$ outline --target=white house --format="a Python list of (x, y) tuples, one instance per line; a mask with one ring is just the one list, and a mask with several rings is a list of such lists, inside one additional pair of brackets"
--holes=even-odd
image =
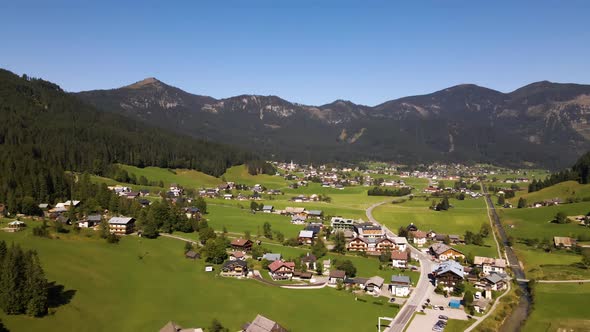
[(409, 276), (392, 276), (390, 284), (389, 289), (392, 295), (398, 297), (406, 297), (410, 294), (411, 282)]
[(403, 251), (395, 250), (391, 252), (392, 267), (397, 268), (405, 268), (407, 267), (408, 259), (408, 251)]
[(412, 231), (411, 234), (413, 239), (413, 243), (417, 245), (419, 247), (421, 247), (426, 244), (427, 237), (427, 233), (422, 231)]
[(484, 275), (488, 275), (491, 273), (505, 273), (506, 263), (505, 259), (499, 259), (486, 257), (476, 256), (474, 258), (474, 264), (481, 269)]
[(398, 250), (402, 251), (406, 251), (408, 243), (406, 238), (404, 237), (393, 237), (392, 239), (396, 246)]

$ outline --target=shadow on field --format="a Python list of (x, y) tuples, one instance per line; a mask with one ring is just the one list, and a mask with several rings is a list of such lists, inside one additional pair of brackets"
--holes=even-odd
[(0, 319), (0, 332), (9, 332), (9, 331), (4, 325)]
[[(50, 282), (48, 289), (48, 308), (55, 308), (69, 303), (76, 293), (76, 290), (65, 290), (65, 286), (56, 284), (56, 282)], [(0, 332), (2, 331), (0, 328)]]

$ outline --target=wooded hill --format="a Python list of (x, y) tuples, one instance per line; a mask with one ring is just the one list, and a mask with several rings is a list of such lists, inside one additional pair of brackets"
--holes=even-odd
[(24, 199), (36, 202), (52, 202), (58, 199), (69, 198), (70, 186), (64, 175), (66, 171), (88, 172), (99, 175), (103, 174), (112, 163), (122, 163), (140, 167), (151, 166), (195, 169), (211, 175), (220, 176), (230, 166), (244, 163), (255, 156), (251, 154), (223, 145), (208, 142), (154, 128), (117, 114), (101, 112), (72, 95), (66, 93), (57, 85), (44, 80), (18, 76), (8, 71), (0, 69), (0, 157), (0, 203), (6, 203), (11, 211), (16, 211)]

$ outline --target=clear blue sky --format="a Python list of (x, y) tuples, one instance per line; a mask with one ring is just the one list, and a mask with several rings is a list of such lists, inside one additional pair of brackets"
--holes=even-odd
[(285, 1), (124, 1), (96, 1), (92, 4), (84, 1), (19, 1), (0, 1), (0, 67), (53, 81), (69, 91), (119, 87), (151, 76), (190, 92), (221, 98), (246, 93), (280, 96), (291, 101), (317, 105), (340, 99), (371, 105), (402, 96), (427, 93), (460, 83), (473, 83), (506, 92), (534, 81), (545, 80), (560, 82), (590, 83), (590, 1), (395, 1)]

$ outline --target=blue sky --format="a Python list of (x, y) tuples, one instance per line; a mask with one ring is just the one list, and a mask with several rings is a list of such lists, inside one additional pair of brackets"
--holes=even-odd
[(241, 94), (277, 95), (294, 102), (318, 105), (341, 99), (372, 105), (403, 96), (433, 92), (456, 84), (473, 83), (506, 92), (535, 81), (546, 80), (561, 82), (590, 83), (590, 27), (588, 20), (590, 1), (345, 1), (127, 1), (95, 1), (23, 1), (0, 1), (0, 67), (53, 81), (69, 91), (119, 87), (152, 76), (190, 92), (221, 98)]

